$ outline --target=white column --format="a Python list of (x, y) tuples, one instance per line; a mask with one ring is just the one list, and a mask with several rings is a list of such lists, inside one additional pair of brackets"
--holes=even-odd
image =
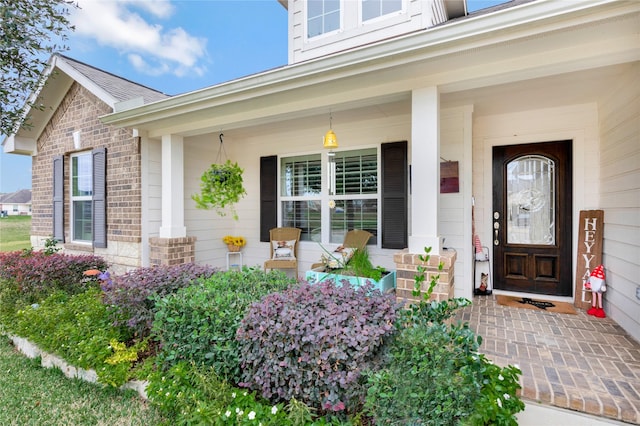
[(431, 247), (434, 255), (440, 254), (442, 246), (441, 239), (438, 234), (438, 227), (440, 176), (439, 167), (440, 162), (439, 147), (440, 126), (439, 107), (439, 92), (437, 87), (427, 87), (413, 90), (412, 97), (411, 171), (412, 175), (411, 212), (411, 234), (409, 238), (409, 252), (423, 254), (425, 247)]
[(176, 135), (162, 135), (162, 142), (162, 222), (159, 231), (160, 238), (177, 238), (186, 236), (186, 228), (184, 224), (184, 151), (183, 137)]

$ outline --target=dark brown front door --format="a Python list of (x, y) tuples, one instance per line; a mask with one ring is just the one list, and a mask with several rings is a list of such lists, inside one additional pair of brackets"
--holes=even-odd
[(570, 296), (572, 292), (572, 264), (571, 260), (572, 220), (572, 141), (560, 141), (493, 147), (493, 212), (492, 216), (494, 255), (494, 285), (496, 289), (561, 296)]

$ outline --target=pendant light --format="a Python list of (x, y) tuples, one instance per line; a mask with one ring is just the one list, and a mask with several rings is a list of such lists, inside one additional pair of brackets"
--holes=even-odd
[(332, 127), (332, 116), (330, 112), (330, 128), (326, 133), (323, 139), (323, 147), (327, 149), (333, 149), (338, 148), (337, 135), (333, 132)]

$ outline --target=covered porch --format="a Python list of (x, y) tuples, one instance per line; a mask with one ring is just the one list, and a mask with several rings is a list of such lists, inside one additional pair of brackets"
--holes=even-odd
[[(480, 350), (498, 365), (518, 365), (522, 372), (521, 381), (521, 395), (527, 406), (537, 403), (600, 417), (604, 422), (608, 419), (633, 424), (640, 424), (640, 343), (635, 340), (610, 318), (601, 319), (590, 316), (580, 309), (575, 315), (501, 306), (496, 301), (495, 296), (475, 296), (472, 305), (459, 312), (458, 319), (468, 321), (475, 332), (484, 338)], [(562, 424), (593, 425), (588, 418), (575, 417), (576, 421)], [(540, 424), (545, 422), (539, 418)], [(569, 419), (574, 417), (559, 417)]]

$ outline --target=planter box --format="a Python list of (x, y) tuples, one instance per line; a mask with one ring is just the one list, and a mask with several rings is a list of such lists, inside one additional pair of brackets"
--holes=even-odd
[(381, 281), (376, 281), (372, 279), (362, 277), (341, 275), (323, 271), (311, 270), (307, 270), (304, 278), (311, 284), (322, 282), (328, 280), (335, 280), (336, 284), (341, 284), (346, 280), (351, 285), (356, 288), (358, 288), (363, 285), (368, 281), (369, 281), (379, 290), (383, 293), (396, 288), (396, 271), (393, 271), (382, 277)]

